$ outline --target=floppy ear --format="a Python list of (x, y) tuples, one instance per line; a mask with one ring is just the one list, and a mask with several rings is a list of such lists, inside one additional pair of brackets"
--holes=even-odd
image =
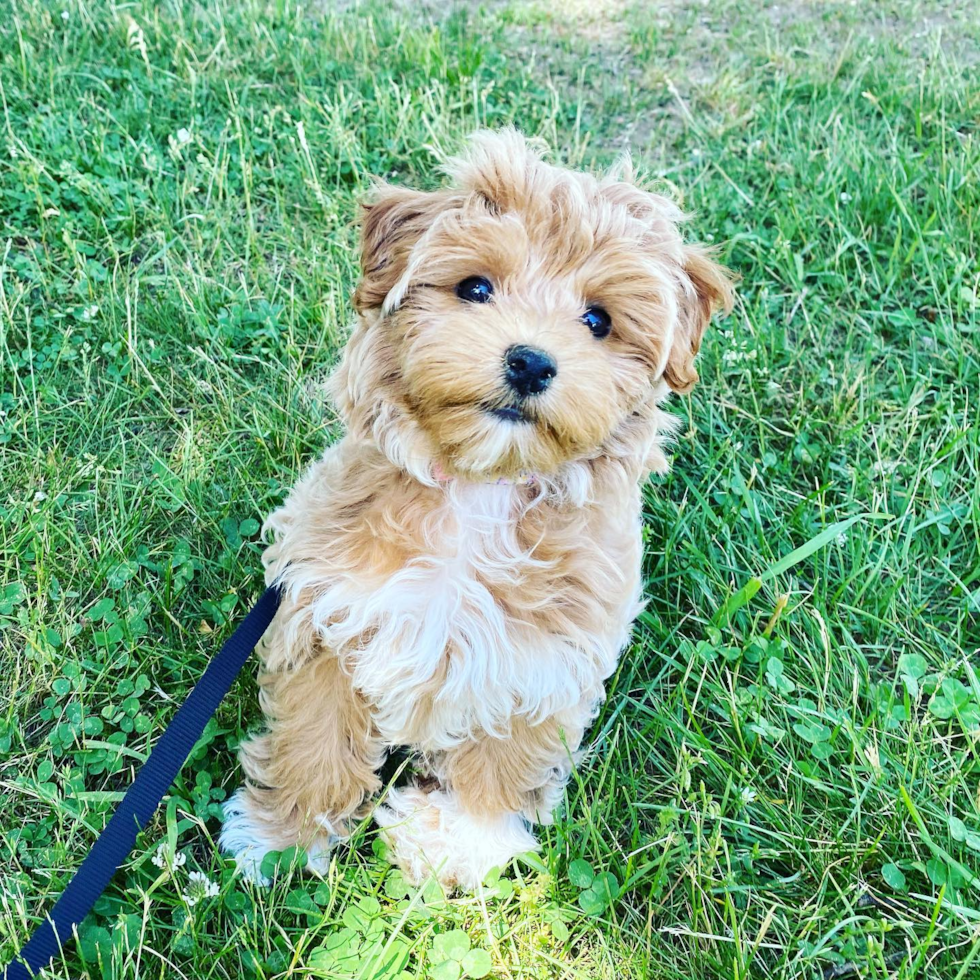
[(423, 192), (378, 182), (370, 199), (362, 204), (360, 246), (361, 279), (355, 291), (353, 302), (358, 314), (381, 307), (406, 270), (411, 250), (445, 205), (445, 192)]
[(699, 246), (685, 246), (681, 279), (681, 293), (678, 310), (678, 318), (672, 343), (663, 377), (674, 392), (688, 393), (699, 378), (694, 364), (695, 357), (700, 348), (702, 337), (714, 311), (731, 312), (734, 300), (731, 272), (712, 259), (709, 251)]

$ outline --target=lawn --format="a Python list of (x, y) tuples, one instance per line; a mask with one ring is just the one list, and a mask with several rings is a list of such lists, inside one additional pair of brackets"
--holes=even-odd
[(766, 10), (749, 0), (540, 3), (397, 5), (0, 0), (0, 666), (0, 962), (11, 956), (67, 883), (138, 766), (218, 646), (261, 589), (259, 523), (338, 429), (321, 387), (346, 332), (355, 270), (355, 203), (374, 174), (430, 187), (441, 161), (474, 127), (514, 124), (551, 142), (557, 161), (601, 169), (629, 146), (640, 169), (692, 211), (691, 234), (714, 242), (741, 279), (737, 310), (706, 335), (699, 387), (672, 407), (684, 421), (671, 475), (646, 490), (647, 603), (554, 827), (543, 830), (539, 860), (517, 863), (478, 898), (414, 892), (383, 860), (374, 828), (366, 825), (321, 880), (285, 867), (268, 891), (245, 885), (215, 850), (221, 802), (240, 782), (235, 744), (259, 720), (253, 670), (238, 681), (137, 848), (50, 976), (64, 978), (580, 978), (980, 978), (980, 13), (965, 2), (790, 2)]

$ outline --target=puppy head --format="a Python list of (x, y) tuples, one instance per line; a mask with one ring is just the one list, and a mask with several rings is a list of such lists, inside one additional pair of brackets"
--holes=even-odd
[(449, 187), (426, 193), (380, 183), (363, 211), (361, 277), (354, 299), (360, 318), (337, 379), (337, 400), (351, 427), (365, 437), (371, 434), (413, 471), (437, 464), (446, 471), (474, 479), (491, 479), (529, 470), (546, 476), (570, 461), (595, 457), (667, 388), (686, 393), (698, 379), (693, 362), (712, 311), (733, 301), (728, 276), (703, 249), (683, 243), (677, 227), (682, 213), (667, 199), (643, 191), (622, 174), (601, 179), (545, 164), (536, 147), (511, 130), (474, 135), (466, 153), (448, 164)]

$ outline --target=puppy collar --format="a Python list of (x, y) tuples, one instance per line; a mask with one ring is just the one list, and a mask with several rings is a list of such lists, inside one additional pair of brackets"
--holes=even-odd
[[(534, 474), (523, 472), (514, 478), (501, 477), (496, 480), (490, 481), (483, 481), (486, 485), (509, 486), (532, 485), (537, 482)], [(435, 463), (433, 467), (433, 475), (437, 482), (442, 483), (450, 483), (454, 478), (445, 472), (439, 464)]]

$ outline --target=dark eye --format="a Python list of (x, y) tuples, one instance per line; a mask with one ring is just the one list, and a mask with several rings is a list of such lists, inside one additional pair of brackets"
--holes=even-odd
[(596, 306), (591, 306), (585, 312), (582, 317), (582, 322), (586, 324), (594, 336), (599, 339), (605, 338), (609, 335), (611, 328), (611, 319), (608, 313), (600, 307)]
[(489, 301), (493, 293), (493, 285), (487, 278), (477, 276), (466, 278), (456, 286), (456, 294), (462, 301), (477, 303), (485, 303)]

